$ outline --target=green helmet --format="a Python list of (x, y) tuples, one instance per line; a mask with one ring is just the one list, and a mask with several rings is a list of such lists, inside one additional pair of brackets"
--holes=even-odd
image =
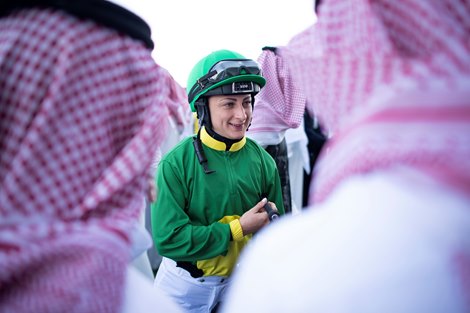
[(262, 75), (259, 66), (255, 61), (248, 59), (236, 52), (228, 50), (218, 50), (210, 54), (203, 58), (195, 65), (190, 73), (187, 84), (188, 100), (192, 111), (196, 112), (195, 104), (201, 96), (205, 96), (225, 94), (241, 94), (245, 93), (256, 94), (265, 85), (266, 81)]

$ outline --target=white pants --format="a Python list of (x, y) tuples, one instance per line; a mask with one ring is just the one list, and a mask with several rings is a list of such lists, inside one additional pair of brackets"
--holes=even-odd
[(141, 272), (132, 265), (129, 265), (127, 269), (125, 293), (124, 302), (120, 313), (146, 313), (150, 312), (155, 313), (184, 313), (183, 309), (168, 296), (159, 290), (155, 290), (152, 285), (152, 280), (146, 275)]
[(208, 313), (220, 302), (225, 294), (229, 281), (227, 277), (215, 276), (207, 276), (198, 278), (194, 278), (185, 270), (176, 266), (176, 262), (170, 259), (163, 257), (154, 282), (154, 287), (166, 294), (176, 302), (181, 305), (185, 312), (189, 312)]

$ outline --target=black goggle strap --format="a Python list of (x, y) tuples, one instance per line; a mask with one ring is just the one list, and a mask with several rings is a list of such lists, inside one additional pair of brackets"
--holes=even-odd
[(209, 81), (209, 77), (215, 74), (216, 73), (212, 71), (198, 79), (191, 89), (189, 93), (188, 94), (188, 98), (190, 101), (200, 92), (206, 87), (211, 87), (209, 86), (213, 84)]
[(9, 14), (12, 10), (36, 7), (42, 7), (59, 9), (77, 17), (85, 19), (90, 19), (107, 27), (114, 29), (127, 35), (132, 38), (142, 41), (148, 49), (153, 50), (154, 44), (151, 38), (151, 30), (147, 23), (140, 17), (134, 13), (118, 5), (108, 1), (100, 0), (86, 0), (74, 1), (52, 0), (17, 0), (13, 1), (0, 1), (0, 17)]
[[(193, 99), (198, 93), (207, 88), (227, 78), (236, 76), (249, 74), (254, 75), (260, 75), (261, 71), (258, 64), (254, 61), (249, 59), (229, 59), (220, 61), (213, 65), (207, 74), (198, 79), (196, 83), (191, 89), (188, 95), (188, 99)], [(241, 93), (236, 91), (231, 93)], [(246, 92), (242, 90), (241, 92)]]

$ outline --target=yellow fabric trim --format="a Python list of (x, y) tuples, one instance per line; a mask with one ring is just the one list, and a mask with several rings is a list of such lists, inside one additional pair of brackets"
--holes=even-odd
[[(246, 236), (242, 236), (238, 241), (230, 241), (228, 250), (226, 255), (220, 255), (211, 259), (197, 261), (196, 263), (197, 267), (203, 271), (203, 276), (229, 276), (232, 272), (237, 262), (238, 257), (248, 241), (252, 238), (252, 233)], [(239, 221), (240, 216), (236, 215), (231, 216), (226, 216), (222, 218), (219, 222), (225, 224), (229, 224), (232, 232), (231, 222)], [(241, 231), (241, 224), (240, 229)]]
[(243, 239), (243, 231), (239, 219), (238, 219), (231, 221), (229, 224), (231, 230), (232, 236), (234, 241), (239, 241)]
[[(200, 137), (202, 142), (207, 146), (215, 150), (221, 151), (225, 151), (226, 147), (225, 143), (222, 142), (215, 139), (208, 134), (204, 126), (201, 130)], [(242, 149), (246, 142), (246, 137), (243, 137), (240, 141), (233, 144), (229, 150), (233, 152)]]
[(198, 134), (197, 133), (199, 129), (199, 121), (197, 117), (197, 113), (194, 112), (193, 115), (193, 120), (194, 124), (193, 126), (194, 134)]

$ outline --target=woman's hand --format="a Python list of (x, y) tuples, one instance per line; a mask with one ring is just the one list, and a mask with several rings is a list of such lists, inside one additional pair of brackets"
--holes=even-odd
[[(254, 233), (260, 229), (265, 225), (269, 223), (269, 219), (264, 207), (268, 199), (264, 198), (259, 202), (252, 208), (248, 211), (243, 214), (240, 218), (240, 224), (242, 228), (244, 236), (250, 234)], [(269, 202), (272, 207), (277, 211), (276, 205), (272, 202)]]

